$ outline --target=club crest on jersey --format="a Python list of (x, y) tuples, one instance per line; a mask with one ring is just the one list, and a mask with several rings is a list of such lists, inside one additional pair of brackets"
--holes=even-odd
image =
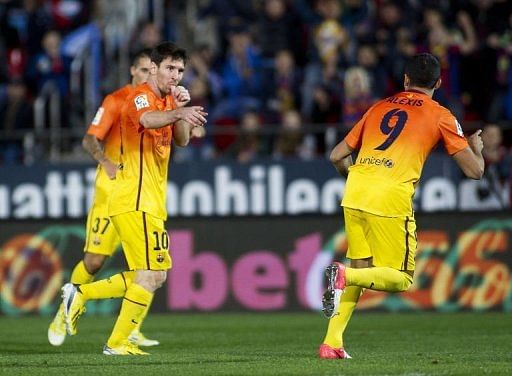
[(164, 255), (162, 253), (158, 253), (157, 257), (156, 258), (157, 262), (162, 263), (164, 260)]
[(144, 108), (149, 107), (149, 102), (146, 94), (141, 94), (134, 99), (134, 102), (136, 106), (137, 111), (138, 111)]
[(99, 246), (101, 243), (101, 241), (99, 237), (95, 237), (93, 241), (93, 243), (95, 246)]
[(99, 107), (92, 121), (92, 124), (96, 126), (97, 124), (98, 126), (100, 122), (104, 112), (104, 108), (103, 107)]

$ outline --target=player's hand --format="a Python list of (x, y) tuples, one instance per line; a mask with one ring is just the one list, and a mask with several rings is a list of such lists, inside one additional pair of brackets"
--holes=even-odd
[(179, 108), (183, 107), (188, 103), (189, 103), (191, 99), (189, 91), (184, 87), (182, 86), (176, 86), (173, 91), (173, 96), (178, 107)]
[(203, 107), (199, 106), (191, 106), (189, 107), (183, 107), (176, 110), (181, 120), (187, 122), (193, 126), (202, 126), (207, 123), (206, 116), (209, 115), (205, 112)]
[(203, 138), (206, 134), (206, 130), (204, 126), (195, 126), (191, 129), (190, 134), (191, 138)]
[(483, 143), (481, 136), (482, 131), (483, 130), (479, 129), (468, 138), (468, 142), (470, 147), (476, 155), (477, 154), (481, 154), (481, 152), (484, 146)]
[(116, 174), (118, 169), (118, 166), (108, 159), (105, 159), (105, 160), (101, 162), (101, 164), (110, 180), (114, 180), (116, 178)]

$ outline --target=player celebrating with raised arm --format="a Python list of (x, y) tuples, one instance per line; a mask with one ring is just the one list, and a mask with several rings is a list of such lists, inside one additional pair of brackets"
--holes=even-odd
[[(94, 200), (88, 214), (86, 229), (86, 238), (83, 258), (73, 269), (70, 280), (72, 284), (79, 285), (91, 282), (96, 274), (102, 267), (107, 259), (112, 256), (119, 247), (120, 240), (108, 216), (107, 209), (108, 198), (110, 194), (118, 168), (121, 140), (119, 124), (122, 105), (127, 97), (134, 89), (138, 85), (145, 83), (148, 79), (151, 62), (150, 57), (151, 49), (145, 49), (134, 55), (130, 72), (132, 79), (131, 83), (106, 96), (101, 106), (98, 110), (83, 139), (83, 147), (98, 163), (95, 184)], [(64, 307), (62, 303), (48, 329), (48, 341), (55, 346), (61, 346), (66, 336), (66, 330), (64, 318)], [(140, 333), (141, 321), (130, 337), (137, 344), (143, 346), (150, 346), (159, 345), (158, 341), (149, 339)]]
[(484, 161), (481, 153), (483, 146), (479, 130), (466, 139), (460, 125), (450, 111), (432, 100), (433, 93), (441, 85), (439, 61), (432, 54), (417, 54), (405, 66), (404, 85), (405, 91), (378, 102), (370, 108), (344, 139), (333, 150), (330, 158), (339, 173), (343, 173), (352, 152), (358, 149), (358, 155), (354, 164), (350, 166), (342, 204), (344, 208), (345, 228), (348, 244), (347, 258), (351, 259), (351, 268), (337, 262), (327, 268), (328, 287), (323, 298), (323, 311), (330, 320), (325, 338), (319, 349), (320, 359), (351, 358), (344, 349), (343, 334), (363, 289), (391, 292), (405, 292), (412, 284), (415, 265), (416, 229), (412, 203), (416, 183), (419, 179), (426, 158), (439, 141), (443, 142), (447, 151), (454, 159), (467, 177), (480, 180), (484, 171)]
[(151, 55), (150, 75), (146, 84), (138, 86), (124, 103), (121, 112), (121, 151), (120, 162), (122, 167), (117, 173), (113, 190), (109, 198), (108, 213), (121, 241), (129, 269), (135, 273), (120, 273), (116, 283), (112, 283), (112, 278), (78, 286), (67, 284), (63, 287), (63, 299), (67, 332), (71, 335), (76, 334), (77, 321), (87, 300), (124, 297), (116, 324), (103, 350), (105, 355), (147, 355), (128, 338), (140, 322), (153, 298), (154, 291), (164, 283), (171, 264), (169, 252), (169, 238), (163, 224), (167, 216), (166, 207), (167, 175), (172, 139), (176, 145), (183, 147), (187, 145), (191, 137), (202, 137), (205, 133), (206, 113), (199, 106), (181, 107), (191, 99), (187, 91), (177, 85), (183, 77), (187, 56), (185, 50), (167, 41), (154, 48)]

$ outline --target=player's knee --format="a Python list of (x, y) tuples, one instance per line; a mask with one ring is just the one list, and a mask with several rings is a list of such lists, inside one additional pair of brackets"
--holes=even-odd
[(396, 292), (404, 292), (408, 290), (412, 284), (413, 280), (411, 276), (405, 273), (402, 273), (403, 277), (396, 285)]
[(157, 289), (161, 287), (163, 285), (167, 278), (167, 273), (164, 271), (159, 271), (158, 274), (155, 275), (155, 281), (154, 279), (155, 285), (155, 289)]
[(138, 270), (135, 278), (135, 282), (147, 290), (153, 292), (163, 285), (166, 279), (167, 273), (164, 271), (156, 271), (142, 270)]
[(90, 274), (96, 274), (102, 267), (106, 259), (106, 256), (90, 253), (86, 253), (84, 257), (84, 263), (85, 267)]

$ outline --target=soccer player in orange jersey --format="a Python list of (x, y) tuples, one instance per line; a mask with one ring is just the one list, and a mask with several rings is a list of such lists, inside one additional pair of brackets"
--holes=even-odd
[[(98, 163), (95, 184), (94, 200), (88, 214), (86, 229), (86, 237), (83, 259), (73, 269), (70, 280), (75, 286), (91, 282), (96, 274), (104, 264), (108, 257), (112, 256), (120, 246), (120, 240), (108, 216), (107, 209), (108, 198), (112, 189), (118, 167), (121, 141), (119, 124), (122, 104), (130, 93), (136, 86), (146, 82), (149, 75), (151, 49), (144, 49), (134, 56), (130, 70), (132, 82), (106, 96), (98, 110), (83, 139), (83, 147)], [(48, 338), (50, 343), (55, 346), (60, 346), (65, 341), (66, 331), (64, 319), (64, 308), (62, 303), (48, 329)], [(140, 325), (131, 336), (139, 345), (148, 346), (158, 345), (158, 341), (147, 339), (140, 332)]]
[(404, 84), (405, 91), (380, 101), (371, 107), (343, 140), (331, 152), (331, 161), (341, 175), (351, 163), (351, 153), (357, 149), (358, 154), (354, 164), (349, 167), (343, 200), (346, 233), (348, 244), (347, 258), (351, 259), (351, 268), (336, 262), (327, 268), (328, 287), (323, 298), (323, 311), (330, 320), (325, 338), (319, 349), (319, 357), (326, 359), (351, 358), (344, 349), (343, 334), (363, 289), (393, 292), (406, 291), (412, 284), (415, 265), (416, 229), (412, 202), (416, 184), (419, 179), (426, 158), (438, 142), (442, 141), (447, 151), (455, 160), (467, 177), (480, 180), (484, 171), (484, 161), (481, 153), (483, 146), (479, 130), (466, 139), (459, 123), (449, 110), (432, 100), (433, 93), (441, 84), (439, 62), (432, 54), (420, 54), (412, 57), (405, 67)]
[(128, 96), (121, 107), (121, 142), (120, 167), (116, 174), (115, 183), (109, 198), (108, 214), (121, 240), (129, 271), (117, 274), (107, 279), (80, 285), (66, 284), (63, 288), (63, 300), (67, 333), (75, 335), (77, 322), (87, 300), (123, 297), (120, 313), (111, 335), (103, 349), (104, 355), (146, 355), (129, 337), (140, 323), (152, 300), (154, 292), (165, 282), (168, 270), (171, 266), (168, 235), (163, 224), (167, 217), (166, 204), (167, 176), (172, 140), (178, 146), (184, 147), (188, 144), (191, 137), (203, 137), (205, 133), (206, 114), (200, 106), (183, 107), (191, 100), (188, 91), (178, 85), (182, 78), (187, 58), (185, 50), (167, 42), (156, 46), (152, 51), (150, 74), (147, 83), (137, 86)]

